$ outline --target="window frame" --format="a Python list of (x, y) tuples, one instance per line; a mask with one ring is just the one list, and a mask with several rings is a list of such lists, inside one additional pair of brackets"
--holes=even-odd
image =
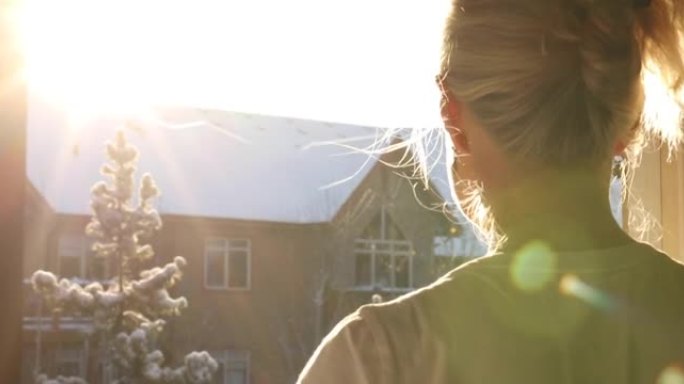
[(250, 384), (251, 380), (251, 353), (249, 350), (229, 349), (217, 351), (209, 353), (219, 364), (219, 368), (223, 368), (224, 382), (219, 384), (228, 384), (227, 377), (228, 379), (228, 363), (233, 362), (237, 362), (244, 363), (245, 367), (245, 384)]
[[(414, 261), (415, 251), (412, 241), (408, 240), (389, 215), (384, 205), (378, 214), (380, 215), (380, 239), (369, 239), (361, 237), (357, 237), (354, 241), (353, 258), (354, 256), (353, 285), (356, 290), (380, 290), (388, 292), (406, 292), (414, 289)], [(357, 255), (370, 255), (370, 284), (359, 285), (357, 275)], [(377, 274), (376, 266), (378, 262), (378, 258), (384, 256), (389, 256), (391, 261), (390, 276), (390, 283), (386, 286), (382, 286), (378, 285), (379, 276)], [(408, 287), (396, 287), (397, 281), (396, 261), (398, 257), (408, 257)], [(403, 239), (388, 239), (388, 218), (400, 233)], [(374, 216), (369, 225), (376, 223)]]
[[(366, 285), (359, 285), (356, 279), (356, 267), (355, 270), (355, 288), (379, 289), (386, 291), (403, 291), (413, 289), (413, 266), (415, 253), (412, 244), (409, 240), (355, 239), (354, 255), (356, 263), (356, 257), (361, 254), (370, 256), (370, 284)], [(389, 256), (391, 261), (390, 278), (390, 282), (388, 286), (380, 286), (378, 283), (379, 277), (376, 268), (380, 256)], [(397, 282), (396, 259), (399, 257), (408, 257), (408, 285), (405, 287), (397, 287)], [(389, 246), (386, 250), (378, 249), (378, 245)], [(401, 245), (407, 247), (407, 250), (400, 250)], [(363, 244), (368, 247), (358, 247)]]
[[(245, 238), (208, 237), (207, 237), (204, 242), (203, 273), (203, 284), (205, 289), (221, 291), (246, 291), (251, 290), (252, 278), (252, 248), (251, 239)], [(208, 259), (209, 250), (216, 251), (219, 247), (211, 247), (210, 242), (222, 242), (223, 262), (224, 266), (223, 275), (223, 285), (215, 285), (209, 284), (208, 277), (209, 266)], [(230, 254), (231, 250), (238, 251), (245, 251), (247, 260), (246, 263), (246, 282), (245, 286), (231, 286), (229, 281), (230, 273)], [(231, 242), (239, 242), (237, 241), (246, 242), (245, 246), (231, 246)]]

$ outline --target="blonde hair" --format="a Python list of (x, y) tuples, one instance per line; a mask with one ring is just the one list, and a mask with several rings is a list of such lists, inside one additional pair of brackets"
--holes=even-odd
[[(610, 160), (617, 140), (627, 144), (625, 173), (637, 163), (642, 147), (653, 142), (675, 148), (682, 140), (681, 128), (684, 105), (684, 0), (455, 0), (445, 28), (440, 76), (449, 92), (470, 107), (494, 140), (500, 144), (513, 161), (521, 160), (561, 167), (592, 165)], [(465, 212), (480, 230), (491, 247), (500, 244), (495, 225), (479, 195), (464, 207)], [(430, 135), (426, 129), (415, 129), (406, 144), (414, 148), (415, 160), (424, 173), (429, 169), (421, 147)]]
[[(571, 166), (608, 160), (613, 151), (613, 143), (621, 137), (627, 140), (639, 132), (630, 132), (638, 121), (648, 124), (641, 130), (651, 138), (662, 139), (670, 145), (676, 145), (681, 138), (680, 132), (684, 67), (683, 57), (684, 3), (678, 0), (652, 0), (649, 5), (637, 6), (633, 0), (456, 0), (445, 30), (441, 68), (446, 87), (459, 99), (471, 108), (492, 136), (513, 159), (526, 159), (561, 166)], [(672, 121), (664, 121), (657, 108), (643, 109), (650, 95), (645, 94), (644, 83), (647, 79), (660, 81), (659, 100), (665, 89), (673, 101), (677, 100), (678, 111), (668, 116)]]

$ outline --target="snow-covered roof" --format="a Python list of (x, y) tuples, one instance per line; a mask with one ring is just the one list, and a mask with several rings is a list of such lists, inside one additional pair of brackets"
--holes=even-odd
[[(363, 148), (374, 142), (378, 134), (378, 128), (286, 118), (184, 108), (157, 110), (154, 124), (146, 121), (138, 125), (139, 129), (125, 130), (128, 139), (140, 150), (139, 173), (150, 172), (163, 193), (157, 207), (162, 214), (169, 214), (292, 223), (314, 223), (330, 221), (377, 161), (358, 151), (350, 150), (347, 146)], [(89, 215), (90, 187), (103, 178), (98, 171), (105, 159), (103, 143), (114, 138), (115, 131), (122, 127), (122, 121), (110, 118), (93, 120), (76, 130), (70, 128), (67, 116), (57, 109), (33, 100), (29, 109), (27, 166), (29, 179), (58, 213)], [(444, 188), (438, 176), (435, 186)]]

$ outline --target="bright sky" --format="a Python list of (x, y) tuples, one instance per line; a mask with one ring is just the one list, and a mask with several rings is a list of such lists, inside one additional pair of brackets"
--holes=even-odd
[(24, 36), (28, 65), (28, 77), (33, 90), (65, 105), (75, 113), (124, 112), (149, 104), (177, 104), (380, 126), (435, 126), (439, 123), (438, 96), (433, 79), (437, 71), (442, 26), (449, 0), (83, 0), (25, 0)]

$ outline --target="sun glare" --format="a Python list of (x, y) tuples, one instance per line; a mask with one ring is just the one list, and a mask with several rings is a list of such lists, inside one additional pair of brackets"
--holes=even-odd
[(417, 0), (395, 1), (386, 0), (366, 1), (295, 0), (284, 2), (273, 0), (184, 0), (24, 0), (21, 32), (27, 58), (27, 72), (31, 90), (61, 104), (80, 119), (99, 113), (129, 113), (151, 105), (176, 104), (375, 125), (422, 125), (438, 123), (437, 92), (431, 80), (437, 69), (441, 27), (448, 1), (442, 0), (429, 4)]
[(142, 10), (141, 19), (129, 16), (133, 13), (132, 4), (81, 0), (51, 1), (35, 1), (27, 0), (25, 4), (21, 34), (26, 55), (28, 80), (31, 91), (65, 108), (69, 113), (73, 129), (78, 129), (81, 123), (95, 115), (104, 113), (127, 114), (153, 102), (155, 98), (151, 91), (163, 91), (164, 84), (156, 82), (151, 66), (162, 64), (153, 62), (159, 59), (150, 43), (151, 33), (145, 31), (144, 18), (148, 16), (141, 6), (134, 8)]
[(682, 141), (682, 132), (680, 127), (682, 116), (682, 107), (676, 102), (677, 98), (662, 80), (660, 74), (649, 69), (646, 69), (643, 75), (645, 99), (644, 112), (644, 123), (647, 130), (662, 132), (662, 136), (668, 143), (677, 144)]

